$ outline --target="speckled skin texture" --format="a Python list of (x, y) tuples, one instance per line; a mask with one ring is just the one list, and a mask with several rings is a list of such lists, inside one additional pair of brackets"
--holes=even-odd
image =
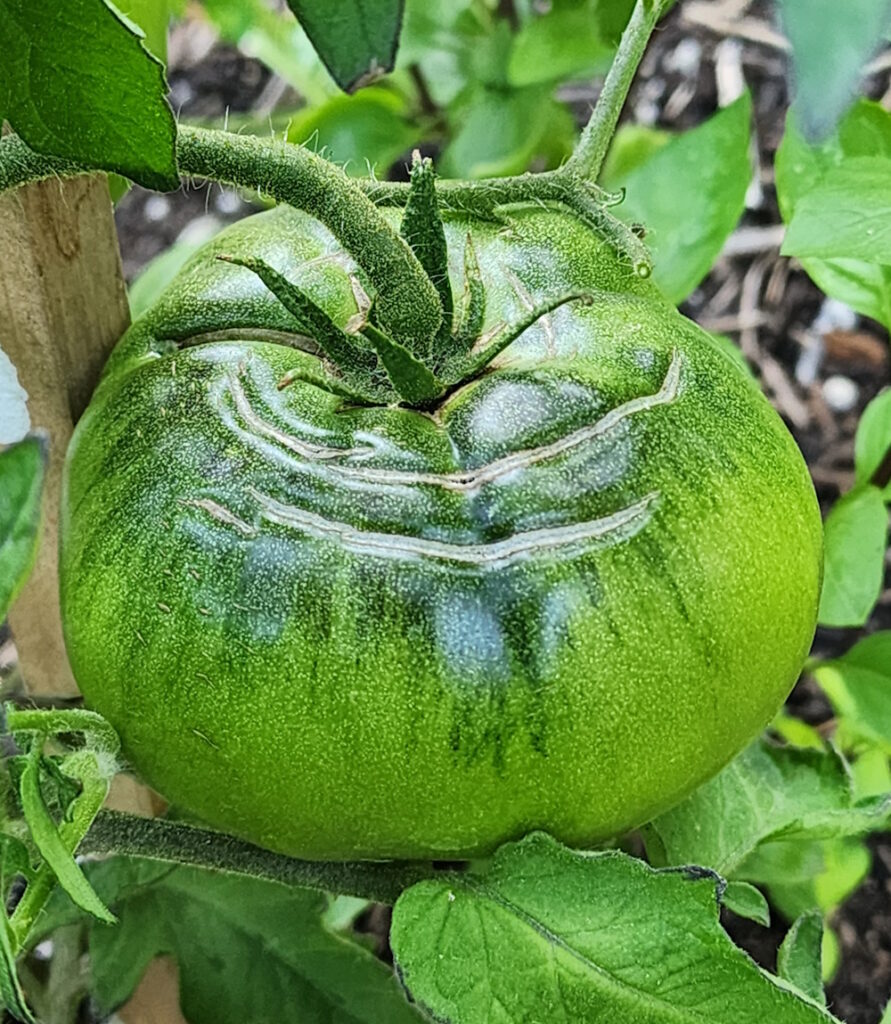
[(450, 219), (447, 224), (454, 295), (463, 292), (462, 247), (471, 231), (487, 290), (487, 328), (517, 319), (533, 302), (576, 289), (595, 293), (593, 305), (566, 305), (525, 332), (486, 375), (449, 395), (432, 414), (397, 408), (360, 408), (305, 382), (276, 387), (288, 371), (317, 365), (316, 356), (293, 347), (293, 320), (250, 271), (214, 260), (214, 253), (262, 257), (302, 286), (341, 325), (356, 313), (362, 275), (324, 227), (292, 209), (279, 207), (230, 228), (193, 259), (158, 303), (123, 337), (70, 447), (63, 512), (62, 601), (69, 654), (87, 702), (113, 722), (135, 767), (169, 799), (210, 824), (285, 853), (313, 858), (460, 857), (487, 853), (502, 841), (542, 828), (569, 844), (587, 845), (644, 822), (716, 772), (768, 723), (792, 685), (813, 637), (820, 579), (821, 521), (804, 462), (776, 413), (706, 335), (674, 311), (569, 214), (515, 208), (508, 227)]

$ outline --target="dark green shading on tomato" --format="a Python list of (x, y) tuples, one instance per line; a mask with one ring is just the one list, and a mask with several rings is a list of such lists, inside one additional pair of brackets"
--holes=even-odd
[(821, 521), (804, 462), (775, 412), (726, 355), (572, 215), (531, 206), (512, 208), (508, 222), (444, 215), (456, 317), (465, 287), (465, 247), (470, 236), (486, 293), (484, 339), (558, 295), (590, 294), (540, 317), (486, 371), (422, 408), (356, 402), (325, 387), (318, 350), (251, 270), (214, 259), (263, 260), (301, 288), (340, 328), (361, 322), (372, 285), (325, 227), (285, 206), (230, 228), (195, 256), (160, 299), (124, 336), (70, 447), (63, 515), (62, 602), (71, 661), (88, 703), (111, 719), (137, 769), (169, 799), (210, 823), (277, 850), (312, 858), (460, 857), (486, 853), (503, 841), (542, 828), (570, 844), (588, 844), (649, 820), (717, 771), (769, 722), (796, 678), (814, 631), (820, 581)]

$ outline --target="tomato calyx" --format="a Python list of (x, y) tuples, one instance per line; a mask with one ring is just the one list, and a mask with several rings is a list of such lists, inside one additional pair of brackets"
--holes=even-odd
[(457, 312), (448, 275), (448, 253), (432, 163), (416, 152), (400, 232), (438, 295), (442, 313), (438, 330), (430, 340), (404, 337), (385, 329), (376, 315), (376, 302), (342, 329), (311, 297), (262, 259), (218, 255), (219, 260), (241, 266), (256, 274), (296, 321), (297, 330), (316, 341), (323, 357), (317, 370), (295, 370), (280, 381), (279, 388), (300, 381), (322, 386), (358, 404), (386, 405), (397, 404), (427, 409), (457, 388), (483, 373), (495, 358), (542, 317), (571, 302), (591, 303), (594, 297), (588, 292), (566, 292), (537, 304), (515, 322), (499, 325), (483, 334), (486, 295), (472, 239), (468, 234), (464, 252), (464, 294)]

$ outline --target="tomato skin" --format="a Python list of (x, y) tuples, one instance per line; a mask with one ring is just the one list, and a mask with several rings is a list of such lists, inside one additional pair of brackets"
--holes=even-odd
[(291, 318), (249, 271), (213, 260), (217, 253), (262, 257), (300, 283), (339, 324), (356, 314), (356, 269), (324, 227), (284, 206), (239, 223), (198, 254), (155, 306), (123, 337), (70, 447), (63, 504), (62, 607), (70, 659), (88, 704), (110, 719), (138, 771), (171, 801), (215, 826), (284, 853), (319, 859), (470, 857), (538, 827), (573, 845), (589, 844), (645, 822), (716, 772), (768, 723), (794, 682), (813, 636), (820, 584), (821, 520), (804, 462), (775, 411), (704, 333), (673, 310), (570, 216), (536, 209), (513, 211), (510, 227), (455, 218), (446, 223), (455, 296), (461, 296), (463, 239), (471, 231), (487, 290), (487, 326), (516, 319), (532, 301), (573, 290), (595, 290), (592, 306), (567, 305), (525, 333), (484, 376), (454, 391), (433, 414), (402, 408), (360, 408), (305, 382), (277, 386), (288, 372), (317, 365), (316, 357), (292, 347)]

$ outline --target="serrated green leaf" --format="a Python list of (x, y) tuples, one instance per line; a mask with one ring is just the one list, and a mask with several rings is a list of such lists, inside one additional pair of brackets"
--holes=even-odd
[[(858, 483), (867, 483), (891, 450), (891, 389), (887, 389), (874, 398), (866, 407), (859, 421), (856, 434), (854, 455), (856, 479)], [(891, 502), (891, 482), (883, 490), (883, 495), (886, 502)]]
[(88, 167), (117, 172), (151, 189), (172, 190), (179, 186), (175, 155), (175, 120), (167, 103), (163, 67), (143, 46), (141, 38), (121, 15), (102, 0), (69, 0), (63, 7), (29, 0), (0, 0), (0, 113), (36, 152), (74, 160)]
[(686, 298), (705, 276), (743, 212), (746, 192), (752, 176), (749, 148), (751, 98), (747, 93), (698, 127), (675, 137), (656, 150), (622, 179), (603, 182), (608, 188), (623, 186), (626, 190), (625, 200), (613, 210), (626, 223), (642, 223), (647, 229), (646, 241), (654, 260), (653, 278), (666, 296), (675, 304)]
[(815, 188), (802, 197), (789, 224), (781, 251), (783, 255), (832, 259), (841, 258), (881, 264), (891, 264), (891, 159), (883, 157), (854, 157), (829, 170)]
[(833, 0), (778, 0), (783, 25), (791, 43), (795, 85), (794, 105), (801, 123), (810, 137), (819, 139), (831, 132), (840, 117), (855, 97), (864, 64), (877, 47), (885, 31), (891, 27), (891, 4), (886, 0), (845, 0), (845, 4)]
[[(891, 115), (876, 103), (861, 99), (852, 108), (841, 122), (836, 133), (821, 145), (813, 146), (806, 142), (792, 114), (787, 119), (786, 130), (777, 154), (775, 164), (778, 201), (784, 221), (790, 223), (801, 200), (819, 186), (824, 176), (833, 168), (852, 158), (867, 157), (891, 158)], [(891, 266), (858, 260), (805, 258), (802, 262), (806, 271), (825, 293), (891, 328)]]
[(594, 854), (569, 851), (544, 834), (535, 834), (500, 849), (485, 874), (461, 874), (415, 885), (402, 894), (394, 910), (391, 943), (404, 983), (414, 998), (437, 1019), (472, 1024), (531, 1024), (535, 1021), (625, 1024), (756, 1024), (814, 1024), (834, 1019), (821, 1007), (778, 982), (734, 945), (719, 924), (715, 877), (656, 871), (637, 859), (615, 851)]
[(138, 26), (145, 36), (145, 44), (150, 53), (163, 63), (167, 61), (167, 34), (171, 13), (171, 0), (115, 0), (114, 6), (127, 18)]
[(108, 1011), (128, 998), (150, 960), (159, 953), (171, 953), (178, 962), (182, 1009), (190, 1024), (239, 1024), (273, 1021), (277, 1024), (419, 1024), (419, 1015), (406, 1002), (391, 972), (366, 949), (326, 929), (320, 919), (328, 904), (325, 896), (264, 881), (232, 877), (192, 868), (174, 868), (145, 861), (120, 857), (88, 867), (91, 882), (120, 915), (119, 926), (93, 925), (90, 935), (94, 998)]
[(759, 739), (711, 780), (676, 807), (655, 819), (644, 830), (650, 859), (661, 865), (701, 864), (733, 879), (758, 847), (781, 836), (789, 837), (858, 835), (880, 826), (888, 815), (883, 806), (871, 800), (862, 804), (855, 802), (851, 777), (843, 760), (834, 750), (825, 752), (777, 746)]
[(777, 961), (777, 974), (821, 1005), (826, 1004), (822, 981), (822, 960), (823, 916), (817, 909), (805, 913), (798, 917), (790, 928), (779, 949)]
[(614, 47), (601, 38), (596, 3), (587, 2), (582, 4), (554, 4), (548, 12), (530, 18), (515, 36), (507, 70), (508, 82), (515, 87), (560, 82), (593, 75), (607, 67)]
[(730, 910), (737, 915), (756, 922), (766, 927), (770, 926), (770, 913), (767, 901), (763, 894), (754, 886), (746, 882), (736, 881), (729, 881), (722, 896), (722, 903)]
[(879, 631), (862, 639), (843, 655), (838, 658), (816, 663), (811, 668), (812, 673), (829, 698), (837, 714), (851, 723), (858, 734), (883, 744), (891, 752), (891, 631)]
[(287, 0), (288, 5), (296, 16), (331, 75), (344, 91), (350, 92), (369, 84), (393, 68), (402, 21), (404, 0), (331, 0), (321, 3), (316, 0)]
[(0, 452), (0, 622), (4, 619), (8, 610), (25, 581), (33, 563), (37, 548), (40, 521), (41, 501), (45, 471), (46, 452), (44, 440), (32, 436), (11, 447)]
[(876, 486), (866, 485), (842, 497), (832, 508), (824, 523), (824, 573), (818, 620), (823, 625), (842, 627), (858, 627), (866, 622), (881, 593), (888, 528), (888, 514), (881, 491)]

